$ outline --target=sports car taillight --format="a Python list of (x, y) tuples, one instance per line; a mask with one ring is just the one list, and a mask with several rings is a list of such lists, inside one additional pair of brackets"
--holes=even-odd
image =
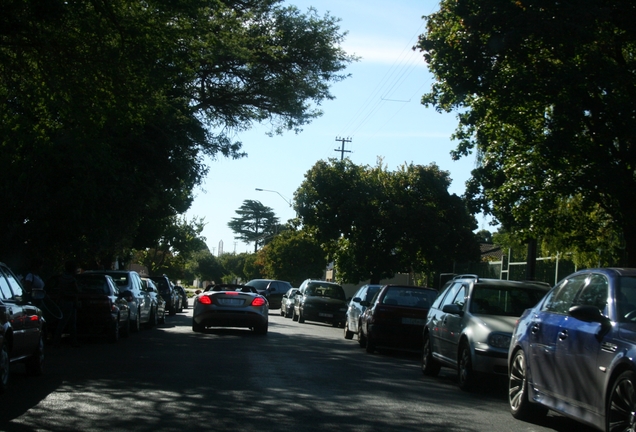
[(251, 304), (253, 306), (263, 306), (266, 304), (266, 300), (264, 298), (260, 297), (255, 297)]
[(210, 297), (206, 295), (202, 295), (204, 296), (199, 297), (198, 301), (202, 304), (208, 305), (212, 304), (212, 302)]

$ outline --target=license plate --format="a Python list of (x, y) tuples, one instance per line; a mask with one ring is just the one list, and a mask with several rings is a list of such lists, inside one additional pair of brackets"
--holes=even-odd
[(402, 319), (402, 324), (411, 325), (416, 325), (421, 326), (425, 325), (425, 321), (424, 319), (420, 319), (404, 317)]
[(327, 313), (319, 313), (320, 318), (321, 317), (332, 318), (333, 316), (333, 314)]
[(239, 299), (229, 298), (230, 299), (220, 298), (222, 299), (218, 299), (219, 304), (223, 305), (234, 306), (238, 306), (242, 305), (244, 301), (243, 299)]

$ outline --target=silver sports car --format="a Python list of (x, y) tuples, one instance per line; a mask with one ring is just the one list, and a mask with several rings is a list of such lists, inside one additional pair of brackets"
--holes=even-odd
[(194, 332), (202, 332), (207, 327), (246, 327), (252, 329), (255, 333), (265, 335), (268, 330), (268, 321), (269, 305), (267, 299), (258, 293), (255, 288), (243, 285), (227, 284), (220, 284), (209, 286), (194, 298), (192, 328)]

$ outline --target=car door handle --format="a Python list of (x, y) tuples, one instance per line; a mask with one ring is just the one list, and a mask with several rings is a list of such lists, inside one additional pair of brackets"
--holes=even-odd
[(568, 336), (568, 334), (567, 330), (561, 330), (563, 331), (559, 331), (558, 335), (558, 339), (561, 341), (565, 340)]

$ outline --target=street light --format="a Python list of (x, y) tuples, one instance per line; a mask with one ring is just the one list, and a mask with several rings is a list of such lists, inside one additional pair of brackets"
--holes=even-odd
[(292, 207), (292, 203), (290, 201), (277, 191), (272, 190), (268, 190), (259, 188), (255, 188), (256, 191), (259, 191), (272, 192), (277, 194), (282, 198), (288, 203), (289, 207)]

